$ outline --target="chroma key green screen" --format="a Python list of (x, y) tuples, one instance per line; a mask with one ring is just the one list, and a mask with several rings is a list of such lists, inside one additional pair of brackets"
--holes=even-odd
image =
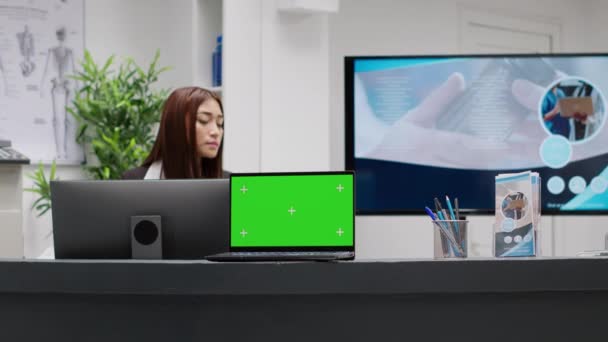
[(353, 174), (262, 174), (258, 175), (231, 175), (231, 247), (311, 247), (334, 246), (352, 246), (354, 241), (354, 178)]

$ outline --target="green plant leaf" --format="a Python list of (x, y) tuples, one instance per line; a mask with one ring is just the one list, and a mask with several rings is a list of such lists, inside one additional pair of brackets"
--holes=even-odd
[(109, 67), (113, 64), (115, 56), (113, 55), (111, 56), (110, 56), (104, 65), (101, 69), (100, 73), (106, 74), (108, 71)]
[(56, 171), (56, 160), (53, 160), (51, 167), (51, 172), (49, 178), (49, 180), (53, 180), (55, 179)]
[(45, 174), (44, 166), (40, 162), (35, 172), (31, 174), (27, 174), (26, 176), (34, 181), (33, 187), (24, 189), (24, 191), (34, 193), (40, 196), (32, 203), (32, 210), (36, 210), (38, 212), (37, 216), (39, 217), (45, 214), (49, 210), (51, 209), (51, 199), (50, 182), (56, 180), (56, 162), (53, 161), (48, 179)]
[(42, 195), (43, 193), (44, 192), (39, 189), (31, 188), (25, 188), (24, 191), (29, 192), (36, 193)]
[(106, 179), (110, 179), (110, 168), (106, 166), (105, 168), (104, 166), (102, 173), (103, 171), (103, 178)]
[(158, 74), (174, 69), (173, 68), (168, 66), (166, 67), (160, 68), (157, 73)]
[(42, 216), (51, 209), (51, 206), (48, 206), (46, 207), (41, 211), (39, 213), (37, 216), (37, 217), (41, 217)]
[(31, 207), (33, 208), (37, 208), (37, 207), (40, 203), (41, 202), (45, 200), (45, 198), (43, 197), (39, 197), (38, 199), (34, 201)]
[[(155, 90), (154, 83), (160, 74), (167, 71), (169, 67), (157, 67), (161, 56), (158, 49), (152, 61), (145, 71), (131, 57), (126, 57), (122, 63), (115, 64), (115, 56), (109, 57), (101, 67), (96, 64), (89, 51), (85, 51), (85, 56), (81, 62), (81, 71), (71, 76), (81, 84), (81, 88), (77, 90), (71, 105), (68, 110), (78, 123), (77, 142), (82, 145), (90, 143), (100, 165), (83, 165), (85, 171), (95, 179), (118, 179), (126, 170), (140, 165), (151, 149), (155, 138), (154, 127), (160, 120), (160, 115), (163, 103), (169, 93), (168, 89)], [(39, 177), (37, 186), (45, 192), (49, 182)]]

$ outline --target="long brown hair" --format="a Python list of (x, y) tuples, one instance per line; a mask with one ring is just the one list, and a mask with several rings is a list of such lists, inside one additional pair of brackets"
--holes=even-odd
[(164, 177), (169, 179), (182, 178), (221, 178), (223, 174), (222, 163), (223, 140), (220, 144), (217, 156), (213, 159), (198, 157), (196, 145), (196, 124), (197, 110), (202, 103), (210, 99), (217, 101), (223, 114), (221, 98), (213, 92), (199, 87), (183, 87), (173, 91), (164, 104), (162, 114), (159, 131), (154, 146), (142, 166), (148, 167), (155, 161), (162, 160)]

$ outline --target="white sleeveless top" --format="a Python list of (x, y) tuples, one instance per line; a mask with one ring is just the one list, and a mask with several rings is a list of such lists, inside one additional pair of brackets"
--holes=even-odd
[(162, 171), (162, 162), (163, 161), (160, 160), (153, 162), (148, 169), (148, 170), (145, 175), (144, 180), (152, 180), (165, 179), (164, 175)]

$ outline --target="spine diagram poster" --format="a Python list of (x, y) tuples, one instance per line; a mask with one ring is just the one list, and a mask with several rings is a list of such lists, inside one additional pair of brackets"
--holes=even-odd
[(14, 148), (29, 157), (33, 163), (41, 162), (46, 163), (56, 160), (58, 164), (76, 164), (84, 162), (84, 154), (82, 149), (76, 142), (77, 123), (72, 115), (66, 110), (66, 106), (70, 106), (79, 84), (69, 76), (74, 74), (84, 54), (84, 0), (0, 0), (0, 139), (10, 139)]

